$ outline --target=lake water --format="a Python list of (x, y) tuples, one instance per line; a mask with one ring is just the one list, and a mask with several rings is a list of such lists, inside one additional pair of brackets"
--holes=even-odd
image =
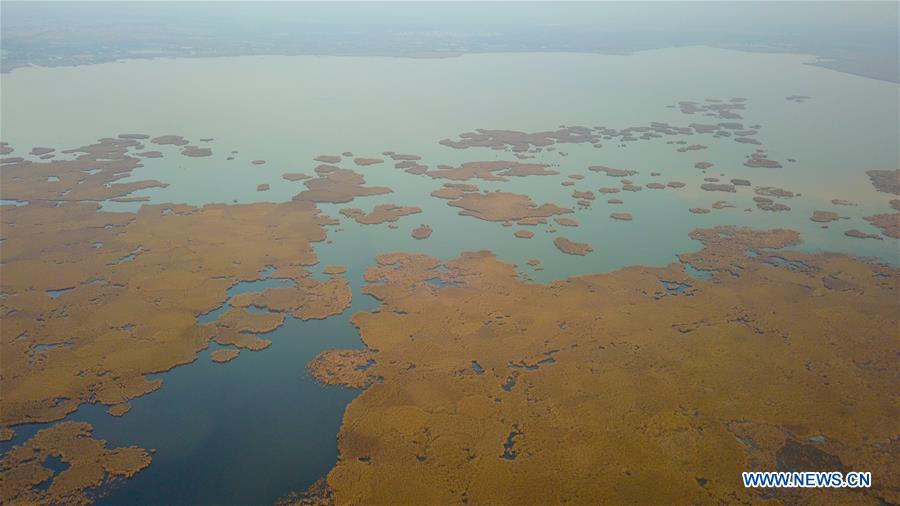
[[(305, 366), (322, 349), (362, 346), (348, 316), (378, 306), (375, 300), (360, 294), (363, 274), (378, 254), (394, 251), (424, 252), (448, 260), (463, 251), (489, 249), (539, 282), (637, 264), (664, 265), (699, 246), (686, 235), (695, 228), (725, 224), (798, 229), (804, 241), (800, 249), (840, 251), (899, 264), (897, 240), (855, 240), (842, 234), (852, 228), (877, 233), (861, 217), (889, 211), (890, 195), (874, 191), (864, 171), (898, 168), (898, 85), (809, 66), (812, 56), (747, 53), (699, 47), (645, 51), (629, 56), (578, 54), (481, 54), (442, 59), (359, 57), (242, 57), (129, 61), (81, 67), (24, 68), (2, 77), (2, 137), (21, 155), (35, 145), (67, 149), (120, 133), (179, 134), (193, 141), (212, 137), (213, 157), (185, 158), (173, 146), (151, 146), (166, 153), (162, 159), (147, 159), (130, 179), (159, 179), (171, 186), (137, 192), (155, 203), (184, 203), (286, 201), (306, 187), (280, 178), (285, 171), (313, 174), (313, 156), (351, 151), (357, 156), (378, 156), (386, 150), (420, 155), (428, 166), (497, 159), (515, 160), (510, 153), (485, 149), (453, 150), (437, 142), (477, 128), (552, 131), (560, 125), (599, 125), (619, 129), (657, 121), (680, 125), (723, 122), (666, 106), (685, 100), (748, 98), (743, 124), (762, 124), (758, 138), (783, 169), (751, 169), (741, 164), (756, 146), (696, 135), (686, 139), (710, 146), (705, 151), (678, 153), (668, 137), (621, 146), (608, 140), (600, 150), (587, 145), (559, 144), (556, 152), (537, 153), (534, 161), (558, 164), (562, 176), (515, 178), (507, 182), (470, 181), (484, 188), (527, 194), (536, 200), (574, 208), (573, 190), (617, 185), (614, 179), (586, 171), (590, 164), (639, 170), (635, 183), (646, 184), (652, 171), (661, 172), (660, 181), (684, 180), (686, 188), (617, 193), (625, 205), (607, 205), (602, 194), (588, 210), (576, 210), (577, 228), (560, 227), (557, 234), (592, 245), (595, 251), (583, 258), (561, 254), (543, 226), (530, 241), (514, 238), (512, 228), (457, 215), (458, 210), (429, 195), (445, 181), (407, 174), (388, 163), (366, 167), (343, 164), (365, 175), (368, 184), (390, 186), (395, 193), (319, 208), (336, 218), (341, 207), (371, 208), (383, 202), (422, 207), (425, 212), (400, 219), (399, 229), (359, 224), (342, 217), (341, 227), (329, 227), (329, 242), (315, 245), (320, 265), (344, 265), (354, 291), (353, 307), (339, 317), (309, 322), (292, 320), (266, 337), (274, 344), (261, 352), (245, 352), (228, 364), (212, 364), (207, 349), (196, 362), (163, 374), (163, 389), (133, 401), (133, 410), (120, 419), (106, 415), (104, 406), (84, 406), (69, 418), (93, 423), (96, 435), (116, 445), (136, 445), (156, 450), (151, 467), (111, 491), (106, 503), (268, 503), (290, 491), (302, 489), (326, 473), (337, 459), (335, 438), (344, 408), (357, 392), (315, 384)], [(793, 211), (776, 214), (755, 209), (749, 187), (732, 194), (701, 191), (702, 178), (722, 174), (722, 181), (738, 178), (803, 194), (787, 201)], [(836, 211), (851, 219), (834, 222), (825, 229), (808, 219), (816, 209)], [(687, 208), (705, 206), (726, 199), (737, 207), (694, 216)], [(427, 222), (435, 231), (427, 241), (412, 240), (409, 229)], [(2, 452), (31, 436), (39, 427), (19, 427), (14, 442), (0, 444)], [(559, 185), (567, 174), (586, 174), (573, 188)], [(635, 220), (623, 223), (608, 218), (610, 212), (630, 212)], [(705, 175), (692, 166), (698, 159), (716, 163)], [(106, 210), (135, 210), (140, 204), (109, 203)], [(546, 268), (534, 273), (524, 262), (536, 256)], [(835, 197), (857, 202), (855, 207), (832, 206)], [(812, 97), (802, 104), (784, 100), (792, 94)], [(272, 185), (268, 192), (255, 191), (261, 182)]]

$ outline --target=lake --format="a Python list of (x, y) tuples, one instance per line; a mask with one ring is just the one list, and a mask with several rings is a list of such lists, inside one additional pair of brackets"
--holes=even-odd
[[(878, 234), (862, 217), (888, 212), (889, 195), (875, 191), (865, 171), (898, 168), (898, 85), (811, 66), (812, 55), (739, 52), (702, 46), (642, 51), (629, 56), (565, 53), (470, 54), (445, 58), (266, 56), (133, 60), (78, 67), (20, 68), (2, 78), (2, 136), (22, 157), (33, 145), (68, 149), (127, 132), (182, 135), (193, 142), (211, 137), (212, 157), (187, 158), (175, 146), (152, 146), (165, 156), (146, 160), (127, 180), (159, 179), (170, 186), (138, 191), (153, 203), (286, 202), (306, 187), (281, 178), (286, 171), (313, 174), (316, 156), (351, 151), (357, 156), (384, 158), (383, 150), (417, 154), (429, 166), (491, 160), (516, 160), (510, 152), (482, 148), (452, 149), (437, 142), (478, 128), (530, 131), (556, 130), (560, 125), (602, 126), (617, 129), (667, 122), (673, 125), (727, 121), (682, 113), (677, 102), (747, 98), (742, 124), (759, 125), (758, 146), (695, 134), (689, 141), (709, 145), (707, 150), (678, 152), (668, 137), (627, 143), (604, 139), (601, 149), (588, 144), (559, 144), (524, 161), (552, 164), (559, 176), (512, 178), (508, 181), (467, 181), (483, 188), (531, 195), (536, 202), (574, 208), (579, 227), (557, 227), (556, 234), (591, 245), (595, 251), (582, 257), (562, 254), (543, 225), (530, 240), (515, 238), (511, 227), (458, 215), (459, 209), (429, 195), (447, 181), (408, 174), (387, 163), (361, 167), (343, 164), (364, 175), (368, 185), (391, 187), (394, 193), (318, 206), (342, 224), (329, 227), (328, 241), (315, 244), (321, 267), (344, 265), (354, 294), (353, 306), (340, 316), (306, 323), (293, 319), (266, 336), (274, 345), (260, 352), (245, 352), (228, 364), (213, 364), (206, 349), (195, 362), (160, 375), (162, 389), (132, 401), (133, 410), (121, 418), (107, 416), (104, 406), (84, 406), (66, 419), (89, 421), (97, 436), (115, 446), (135, 445), (155, 450), (151, 467), (113, 488), (100, 504), (183, 502), (227, 504), (268, 503), (327, 474), (338, 457), (335, 440), (345, 408), (358, 391), (315, 383), (305, 367), (322, 349), (362, 347), (358, 332), (348, 320), (352, 313), (377, 309), (378, 301), (360, 293), (365, 271), (379, 254), (396, 251), (423, 252), (448, 261), (464, 251), (491, 250), (503, 261), (517, 263), (523, 276), (542, 282), (640, 264), (660, 267), (701, 246), (687, 236), (692, 229), (723, 224), (800, 230), (805, 251), (838, 251), (900, 265), (896, 239), (855, 239), (843, 235), (850, 228)], [(613, 178), (587, 170), (592, 164), (636, 170), (637, 185), (658, 180), (686, 182), (685, 188), (616, 193), (625, 203), (611, 206), (601, 194), (588, 208), (577, 208), (571, 192), (618, 184)], [(757, 186), (785, 188), (801, 195), (783, 200), (792, 211), (771, 213), (756, 208), (750, 187), (729, 194), (699, 189), (708, 177), (747, 179)], [(424, 212), (399, 219), (397, 230), (383, 225), (361, 225), (338, 214), (343, 207), (371, 208), (386, 203), (420, 207)], [(743, 162), (754, 149), (763, 148), (784, 168), (749, 168)], [(843, 218), (825, 227), (809, 218), (815, 210), (837, 211)], [(2, 452), (30, 437), (40, 426), (17, 427), (15, 440), (0, 444)], [(435, 230), (427, 240), (413, 240), (409, 231), (423, 222)], [(687, 211), (723, 200), (735, 205), (700, 215)], [(142, 203), (103, 202), (103, 209), (134, 212)], [(630, 212), (633, 221), (610, 220), (611, 212)], [(700, 160), (715, 164), (705, 174), (693, 166)], [(525, 263), (539, 257), (545, 270), (535, 271)], [(560, 185), (570, 175), (584, 175), (571, 186)], [(845, 199), (859, 205), (834, 206), (831, 199)], [(791, 95), (809, 96), (803, 102), (786, 100)]]

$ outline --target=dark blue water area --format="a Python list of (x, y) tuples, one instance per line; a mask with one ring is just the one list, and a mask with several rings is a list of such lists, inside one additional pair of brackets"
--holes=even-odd
[(518, 451), (514, 450), (515, 442), (515, 438), (523, 434), (518, 428), (514, 426), (507, 438), (503, 446), (504, 450), (502, 456), (502, 458), (509, 460), (515, 460), (518, 455)]
[(70, 467), (68, 463), (62, 461), (61, 457), (50, 455), (44, 461), (42, 465), (57, 474), (69, 468)]
[(794, 261), (786, 259), (780, 256), (769, 256), (765, 260), (772, 265), (794, 271), (809, 272), (813, 270), (810, 266), (800, 261)]
[(441, 279), (437, 277), (433, 277), (426, 280), (427, 283), (431, 285), (439, 288), (443, 288), (449, 286), (461, 286), (465, 283), (458, 281), (454, 281), (448, 282)]
[[(660, 282), (663, 290), (660, 292), (655, 292), (653, 296), (655, 300), (659, 300), (667, 296), (687, 295), (689, 296), (694, 294), (688, 290), (694, 287), (691, 283), (660, 279)], [(711, 271), (706, 273), (711, 275)], [(697, 271), (701, 273), (706, 271)]]
[(263, 337), (274, 341), (268, 349), (257, 352), (242, 351), (238, 359), (224, 364), (214, 364), (209, 357), (211, 349), (203, 352), (196, 363), (164, 374), (164, 386), (159, 391), (134, 401), (132, 412), (118, 420), (107, 415), (104, 407), (93, 406), (78, 412), (96, 427), (96, 435), (115, 445), (135, 445), (156, 450), (150, 467), (122, 484), (97, 504), (268, 504), (292, 490), (302, 490), (329, 471), (337, 459), (336, 437), (346, 405), (359, 393), (355, 390), (317, 384), (306, 371), (306, 364), (322, 350), (331, 347), (359, 347), (359, 338), (344, 317), (304, 323), (291, 318), (281, 328)]
[(687, 263), (682, 263), (685, 272), (692, 277), (698, 280), (707, 281), (711, 279), (713, 275), (713, 271), (700, 270)]
[(661, 280), (665, 293), (670, 294), (679, 294), (683, 293), (690, 288), (692, 288), (692, 285), (688, 283), (683, 283), (675, 281)]
[(556, 361), (553, 355), (559, 350), (553, 350), (545, 353), (546, 357), (533, 364), (528, 364), (523, 361), (517, 363), (509, 362), (508, 366), (513, 369), (522, 369), (528, 371), (533, 371), (537, 370), (541, 367), (547, 365), (554, 364)]
[(73, 287), (69, 288), (65, 288), (56, 290), (47, 290), (46, 292), (52, 299), (56, 299), (61, 295), (64, 293), (76, 289)]
[[(323, 349), (362, 347), (357, 329), (348, 320), (353, 313), (375, 309), (379, 301), (358, 291), (362, 272), (347, 272), (354, 292), (352, 307), (341, 315), (322, 320), (301, 321), (290, 317), (281, 328), (260, 336), (273, 342), (269, 348), (256, 352), (243, 350), (235, 360), (220, 365), (211, 361), (210, 353), (220, 347), (213, 342), (193, 363), (150, 377), (164, 380), (161, 389), (131, 401), (132, 410), (123, 417), (108, 416), (105, 405), (84, 405), (65, 420), (88, 422), (94, 426), (94, 437), (108, 441), (108, 447), (138, 446), (152, 451), (153, 463), (132, 478), (101, 487), (97, 505), (140, 504), (210, 504), (229, 505), (270, 504), (290, 491), (303, 490), (327, 473), (337, 461), (337, 436), (346, 407), (361, 391), (316, 383), (305, 367)], [(37, 431), (53, 424), (17, 425), (14, 441), (0, 443), (0, 454), (32, 437)], [(230, 294), (285, 286), (285, 280), (269, 279), (235, 285)]]
[(67, 463), (63, 462), (61, 458), (54, 455), (49, 455), (42, 463), (43, 467), (47, 468), (53, 471), (54, 475), (39, 483), (34, 487), (40, 490), (47, 490), (50, 486), (53, 480), (53, 477), (70, 467)]
[(517, 382), (517, 377), (514, 373), (508, 377), (506, 381), (502, 386), (503, 389), (508, 392), (512, 391), (512, 390), (515, 386)]
[(141, 253), (141, 249), (139, 248), (122, 257), (116, 262), (119, 264), (132, 262), (136, 257), (138, 255)]
[[(240, 282), (231, 287), (227, 292), (229, 297), (243, 293), (250, 293), (261, 292), (271, 288), (289, 288), (295, 286), (294, 280), (283, 278), (267, 278), (257, 280)], [(198, 323), (203, 324), (210, 323), (216, 320), (230, 308), (230, 304), (227, 303), (209, 312), (203, 314), (198, 317)], [(260, 275), (267, 275), (271, 273), (271, 269), (261, 271)], [(252, 307), (247, 310), (253, 312), (260, 310)]]
[(228, 291), (229, 296), (245, 293), (261, 292), (273, 288), (289, 288), (297, 285), (293, 280), (285, 278), (267, 278), (257, 280), (241, 282), (231, 287)]
[(806, 272), (812, 272), (814, 269), (801, 261), (793, 261), (777, 255), (768, 255), (764, 257), (754, 250), (748, 250), (744, 253), (749, 257), (754, 258), (762, 258), (766, 262), (773, 266), (795, 271)]
[(38, 344), (33, 347), (33, 353), (40, 353), (45, 352), (49, 350), (54, 349), (59, 347), (68, 346), (68, 343), (55, 343), (53, 344)]

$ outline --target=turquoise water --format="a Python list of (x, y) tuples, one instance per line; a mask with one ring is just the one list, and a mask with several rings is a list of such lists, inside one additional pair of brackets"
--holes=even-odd
[[(513, 237), (514, 228), (457, 215), (458, 209), (428, 195), (445, 181), (407, 174), (387, 163), (365, 167), (342, 164), (366, 175), (368, 185), (390, 186), (395, 193), (319, 207), (342, 222), (329, 228), (329, 241), (314, 245), (322, 265), (344, 265), (354, 291), (353, 307), (339, 317), (307, 323), (292, 319), (268, 336), (273, 346), (260, 352), (243, 351), (234, 362), (213, 365), (206, 350), (195, 363), (162, 374), (163, 389), (132, 402), (133, 410), (122, 418), (108, 417), (103, 407), (85, 406), (69, 418), (92, 422), (98, 436), (114, 443), (156, 449), (151, 467), (113, 489), (106, 502), (263, 503), (307, 486), (327, 472), (337, 458), (335, 438), (345, 406), (358, 392), (315, 384), (304, 367), (322, 349), (362, 346), (348, 316), (378, 305), (359, 293), (363, 274), (378, 254), (394, 251), (424, 252), (448, 260), (463, 251), (487, 249), (520, 266), (522, 275), (540, 281), (640, 264), (663, 265), (700, 246), (686, 236), (692, 229), (722, 224), (795, 228), (803, 234), (803, 249), (841, 251), (899, 264), (897, 240), (856, 240), (842, 235), (850, 227), (876, 233), (861, 217), (889, 211), (890, 195), (876, 192), (863, 172), (869, 169), (898, 167), (898, 85), (807, 66), (810, 56), (745, 53), (699, 47), (645, 51), (628, 57), (579, 54), (482, 54), (443, 59), (356, 57), (243, 57), (134, 61), (79, 67), (20, 69), (2, 78), (2, 137), (22, 156), (35, 145), (67, 149), (120, 133), (181, 134), (193, 142), (211, 136), (212, 158), (187, 158), (171, 146), (147, 146), (165, 152), (162, 159), (146, 159), (131, 179), (160, 179), (171, 186), (137, 192), (157, 203), (286, 201), (306, 187), (280, 178), (285, 171), (313, 174), (314, 156), (352, 151), (356, 156), (379, 157), (384, 150), (418, 154), (428, 166), (497, 159), (515, 160), (510, 153), (485, 149), (453, 150), (437, 142), (477, 128), (541, 131), (564, 125), (604, 126), (619, 129), (658, 121), (679, 125), (725, 121), (683, 114), (668, 105), (685, 100), (748, 98), (743, 125), (761, 124), (758, 138), (783, 169), (750, 169), (741, 164), (755, 146), (700, 135), (686, 138), (710, 146), (706, 151), (678, 153), (668, 137), (621, 146), (606, 140), (602, 149), (566, 143), (529, 161), (557, 163), (561, 176), (514, 178), (507, 182), (470, 181), (486, 189), (528, 194), (538, 201), (576, 208), (571, 191), (618, 185), (618, 180), (587, 171), (589, 164), (636, 169), (635, 183), (685, 181), (687, 188), (616, 193), (624, 205), (609, 205), (601, 194), (590, 208), (569, 214), (582, 224), (576, 228), (528, 227), (537, 234), (530, 241)], [(752, 190), (740, 187), (736, 194), (701, 191), (698, 186), (709, 176), (750, 179), (754, 186), (779, 186), (803, 195), (783, 201), (794, 209), (786, 213), (768, 213), (754, 208)], [(341, 207), (371, 208), (383, 202), (422, 207), (424, 213), (399, 219), (399, 228), (360, 225), (339, 215)], [(595, 251), (583, 258), (561, 254), (551, 242), (556, 235), (591, 244)], [(835, 210), (847, 218), (824, 228), (808, 219), (813, 210)], [(697, 216), (687, 210), (728, 200), (737, 206)], [(424, 222), (435, 230), (428, 240), (412, 240), (410, 230)], [(30, 436), (38, 427), (22, 427), (13, 442), (0, 444), (0, 451)], [(106, 210), (135, 210), (142, 204), (106, 203)], [(571, 188), (559, 185), (570, 173), (586, 175)], [(631, 212), (632, 222), (609, 220), (610, 212)], [(716, 164), (704, 175), (692, 165), (702, 159)], [(536, 256), (546, 268), (535, 273), (524, 262)], [(859, 202), (857, 207), (833, 207), (834, 197)], [(784, 100), (794, 94), (813, 97), (803, 104)], [(272, 185), (268, 192), (255, 191), (261, 182)]]
[[(571, 144), (558, 146), (570, 156), (539, 152), (535, 161), (559, 163), (562, 174), (585, 173), (590, 164), (639, 169), (638, 184), (651, 181), (648, 172), (659, 171), (662, 179), (687, 181), (686, 189), (628, 193), (620, 210), (636, 215), (632, 223), (609, 223), (610, 206), (598, 203), (575, 217), (589, 226), (563, 231), (572, 239), (593, 242), (597, 253), (586, 259), (558, 258), (576, 267), (555, 269), (545, 260), (544, 279), (638, 263), (663, 264), (673, 259), (673, 252), (694, 248), (685, 235), (694, 227), (728, 223), (767, 227), (789, 225), (802, 231), (806, 248), (844, 251), (896, 262), (896, 242), (848, 239), (842, 235), (847, 228), (876, 231), (859, 218), (886, 210), (890, 195), (875, 192), (864, 173), (866, 169), (898, 167), (898, 85), (808, 66), (809, 56), (761, 54), (694, 47), (641, 52), (631, 56), (571, 54), (491, 54), (442, 59), (327, 57), (249, 57), (136, 61), (69, 68), (28, 68), (3, 77), (3, 139), (18, 148), (17, 155), (35, 145), (70, 147), (122, 132), (177, 133), (195, 141), (212, 136), (213, 157), (192, 159), (162, 145), (166, 158), (148, 160), (132, 179), (156, 178), (172, 184), (167, 188), (142, 191), (156, 202), (224, 202), (285, 201), (305, 187), (279, 178), (283, 172), (312, 172), (315, 155), (350, 151), (359, 156), (378, 156), (384, 150), (418, 154), (431, 166), (475, 160), (512, 159), (510, 153), (482, 149), (454, 150), (438, 145), (436, 141), (478, 128), (549, 130), (563, 124), (621, 128), (661, 121), (679, 125), (713, 120), (699, 115), (688, 116), (665, 106), (687, 99), (747, 97), (744, 125), (762, 124), (758, 137), (775, 160), (798, 159), (783, 169), (749, 169), (741, 164), (755, 146), (697, 135), (690, 139), (711, 146), (702, 152), (679, 153), (663, 139), (637, 142), (621, 149), (610, 141), (601, 149)], [(336, 243), (383, 244), (374, 250), (415, 249), (447, 258), (464, 249), (490, 249), (504, 254), (510, 244), (509, 261), (527, 260), (522, 241), (504, 240), (494, 224), (457, 219), (456, 210), (427, 195), (441, 184), (424, 177), (408, 176), (386, 164), (355, 169), (365, 174), (370, 184), (391, 186), (396, 193), (353, 202), (356, 207), (388, 202), (424, 207), (427, 213), (402, 220), (431, 223), (436, 232), (428, 242), (403, 242), (408, 232), (343, 225), (348, 233), (332, 236)], [(733, 195), (699, 191), (702, 175), (692, 164), (700, 159), (717, 163), (706, 176), (741, 177), (757, 185), (778, 186), (804, 194), (789, 201), (792, 213), (741, 212), (753, 204), (750, 190)], [(562, 205), (574, 205), (570, 188), (558, 186), (560, 178), (532, 178), (481, 186), (525, 193)], [(839, 221), (824, 230), (808, 219), (813, 209), (831, 210), (833, 197), (859, 202), (861, 206), (835, 208), (852, 219)], [(730, 200), (738, 206), (699, 217), (686, 212), (689, 207), (707, 207), (716, 200)], [(532, 240), (526, 249), (543, 258), (557, 256), (548, 241)], [(614, 181), (591, 173), (576, 189), (594, 189)], [(784, 98), (795, 93), (813, 97), (805, 103), (788, 102)], [(108, 204), (109, 209), (134, 209), (136, 204)], [(59, 82), (71, 83), (68, 94), (57, 93)], [(272, 185), (268, 192), (254, 191), (260, 182)], [(321, 206), (332, 215), (342, 206)], [(231, 150), (239, 150), (234, 161), (225, 160)], [(250, 165), (255, 158), (268, 160), (266, 165)], [(454, 231), (466, 226), (464, 237)]]

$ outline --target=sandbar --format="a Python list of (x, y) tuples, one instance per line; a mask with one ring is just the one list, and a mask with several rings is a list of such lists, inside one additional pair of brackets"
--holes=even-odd
[(294, 200), (301, 201), (336, 203), (347, 203), (358, 197), (386, 194), (393, 191), (388, 187), (366, 187), (364, 177), (350, 169), (343, 169), (330, 165), (320, 165), (314, 170), (319, 177), (307, 180), (303, 183), (308, 189), (293, 197)]
[(562, 252), (571, 255), (583, 256), (593, 251), (593, 248), (589, 245), (585, 243), (574, 242), (564, 237), (557, 237), (554, 241), (555, 246)]
[(519, 229), (521, 230), (517, 230), (514, 234), (515, 237), (525, 239), (529, 239), (533, 237), (534, 236), (534, 232), (527, 230), (523, 229)]
[(432, 235), (432, 228), (427, 225), (423, 224), (411, 231), (411, 235), (414, 239), (421, 240), (426, 239)]
[(895, 170), (870, 170), (866, 172), (869, 177), (872, 184), (876, 189), (878, 191), (896, 195), (900, 195), (900, 169)]
[(379, 224), (387, 222), (395, 222), (401, 217), (422, 212), (421, 208), (409, 206), (401, 206), (394, 204), (382, 204), (376, 206), (371, 212), (367, 213), (361, 209), (355, 208), (345, 208), (340, 210), (341, 214), (350, 218), (358, 223), (366, 225)]
[(222, 348), (216, 350), (211, 353), (211, 358), (213, 362), (220, 363), (225, 363), (233, 360), (237, 358), (240, 353), (240, 349), (228, 348)]

